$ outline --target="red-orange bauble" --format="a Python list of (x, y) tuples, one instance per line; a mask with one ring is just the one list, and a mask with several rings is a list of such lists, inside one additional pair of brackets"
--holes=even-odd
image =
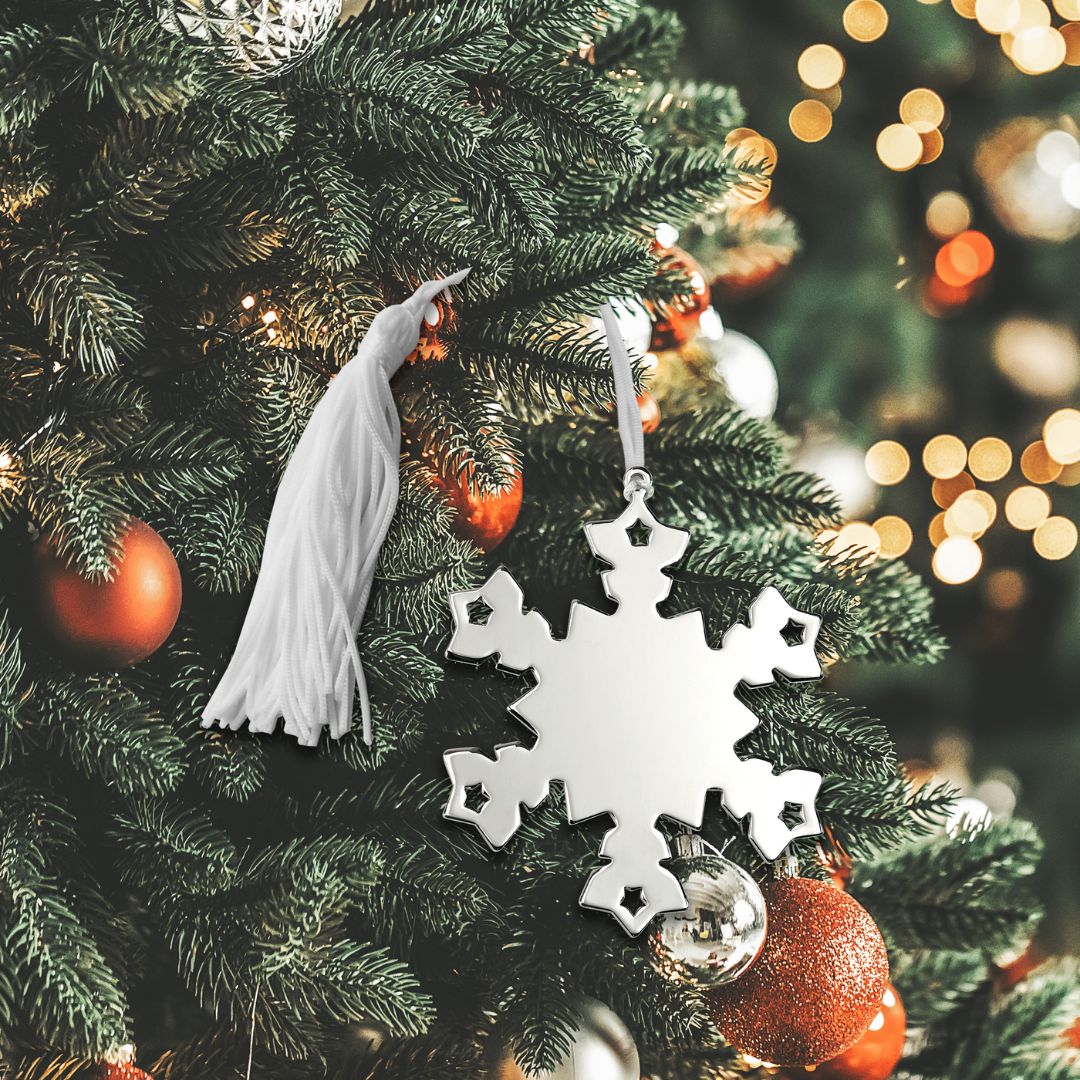
[(138, 1068), (131, 1061), (121, 1063), (105, 1063), (99, 1072), (99, 1080), (154, 1080), (150, 1074)]
[(803, 878), (785, 878), (763, 886), (767, 909), (768, 929), (763, 948), (753, 966), (735, 982), (708, 991), (706, 996), (717, 1028), (738, 1050), (779, 1066), (813, 1066), (837, 1056), (857, 1042), (880, 1009), (888, 977), (888, 961), (883, 939), (871, 916), (851, 896), (827, 883)]
[(406, 363), (443, 361), (448, 353), (448, 338), (457, 325), (457, 312), (452, 300), (440, 294), (435, 300), (428, 304), (420, 324), (420, 334), (417, 347), (406, 359)]
[(679, 268), (689, 281), (689, 290), (685, 293), (675, 297), (661, 310), (654, 311), (654, 322), (652, 338), (650, 347), (654, 352), (679, 348), (697, 335), (701, 315), (709, 308), (711, 300), (709, 285), (702, 267), (688, 253), (677, 247), (658, 249), (666, 266)]
[(661, 416), (661, 410), (654, 396), (646, 391), (636, 397), (641, 416), (643, 432), (647, 434), (653, 434), (659, 427)]
[(791, 1080), (800, 1077), (812, 1077), (816, 1080), (886, 1080), (891, 1076), (903, 1053), (906, 1034), (906, 1014), (899, 995), (890, 983), (884, 991), (880, 1008), (859, 1040), (842, 1054), (811, 1069), (786, 1070), (785, 1075)]
[(515, 524), (522, 504), (523, 486), (522, 475), (520, 471), (508, 487), (498, 493), (484, 493), (459, 478), (439, 478), (437, 483), (447, 496), (454, 513), (453, 530), (456, 535), (472, 542), (485, 551), (490, 552), (504, 540)]
[(47, 537), (39, 538), (31, 551), (30, 597), (41, 631), (55, 650), (71, 665), (89, 670), (112, 670), (137, 663), (154, 652), (166, 640), (175, 625), (181, 605), (181, 578), (174, 556), (165, 541), (150, 526), (135, 518), (120, 538), (120, 556), (110, 580), (88, 580), (64, 560)]

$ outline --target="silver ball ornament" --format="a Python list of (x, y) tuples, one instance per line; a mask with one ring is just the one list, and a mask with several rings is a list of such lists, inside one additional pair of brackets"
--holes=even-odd
[(160, 0), (159, 20), (168, 30), (203, 45), (248, 77), (260, 78), (278, 75), (304, 60), (322, 41), (337, 23), (341, 13), (342, 0)]
[(724, 386), (733, 403), (742, 411), (755, 418), (764, 419), (772, 418), (777, 405), (779, 389), (777, 373), (768, 355), (762, 347), (745, 335), (725, 328), (720, 334), (702, 333), (696, 341), (709, 353), (713, 363), (713, 374)]
[(661, 923), (660, 940), (668, 953), (700, 987), (715, 987), (734, 981), (754, 963), (765, 941), (767, 920), (765, 899), (757, 883), (742, 867), (718, 854), (701, 853), (681, 857), (672, 862), (672, 870), (680, 878), (688, 903), (683, 911), (666, 913)]

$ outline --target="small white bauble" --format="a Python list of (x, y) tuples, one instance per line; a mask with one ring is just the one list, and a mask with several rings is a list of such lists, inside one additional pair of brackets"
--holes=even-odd
[(581, 1025), (575, 1033), (569, 1054), (553, 1071), (540, 1074), (529, 1080), (640, 1080), (641, 1070), (638, 1052), (632, 1036), (620, 1018), (610, 1009), (598, 1002), (591, 1001), (586, 1004)]
[(779, 388), (777, 374), (770, 358), (761, 346), (745, 335), (726, 328), (719, 337), (702, 333), (697, 340), (706, 349), (713, 361), (713, 371), (716, 378), (724, 385), (731, 400), (740, 410), (753, 417), (761, 419), (771, 418), (777, 406)]
[(862, 518), (872, 509), (877, 499), (878, 488), (865, 469), (865, 451), (831, 433), (816, 431), (808, 435), (796, 454), (795, 465), (799, 470), (815, 474), (823, 480), (838, 498), (843, 516), (847, 520)]

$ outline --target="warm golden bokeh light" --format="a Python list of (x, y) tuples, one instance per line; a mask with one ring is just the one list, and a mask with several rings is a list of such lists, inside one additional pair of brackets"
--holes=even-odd
[(1061, 474), (1057, 479), (1057, 484), (1064, 487), (1072, 487), (1080, 485), (1080, 463), (1077, 463), (1064, 466)]
[(929, 202), (926, 213), (926, 224), (930, 232), (939, 239), (946, 240), (966, 230), (971, 224), (972, 216), (970, 204), (963, 196), (954, 191), (942, 191), (935, 195)]
[(907, 171), (919, 163), (923, 153), (923, 143), (916, 130), (906, 124), (899, 123), (889, 125), (880, 132), (876, 144), (877, 155), (883, 164), (893, 171)]
[(928, 528), (928, 536), (932, 545), (935, 547), (939, 546), (948, 536), (945, 524), (946, 512), (942, 511), (935, 515), (931, 521)]
[(950, 507), (945, 515), (945, 529), (948, 535), (978, 538), (989, 528), (996, 516), (996, 503), (984, 492), (971, 491), (963, 493)]
[(799, 77), (806, 86), (818, 90), (824, 90), (836, 85), (842, 78), (845, 66), (842, 54), (835, 47), (825, 44), (816, 44), (805, 49), (799, 58), (797, 66)]
[(1020, 8), (1020, 15), (1009, 31), (1014, 35), (1033, 27), (1047, 27), (1051, 25), (1052, 19), (1050, 8), (1041, 0), (1019, 0)]
[(938, 579), (947, 584), (961, 584), (975, 577), (982, 565), (982, 551), (973, 540), (965, 537), (951, 536), (941, 542), (934, 554), (932, 564), (933, 570)]
[(948, 509), (958, 497), (974, 488), (974, 479), (964, 471), (955, 476), (943, 479), (935, 479), (931, 487), (932, 498), (936, 504), (943, 509)]
[(1033, 541), (1036, 552), (1047, 560), (1060, 560), (1073, 553), (1077, 546), (1078, 536), (1077, 526), (1069, 519), (1061, 516), (1055, 516), (1047, 519), (1035, 529)]
[(952, 0), (952, 6), (958, 14), (967, 19), (976, 19), (976, 0)]
[(819, 141), (828, 135), (832, 126), (832, 112), (823, 102), (812, 99), (805, 99), (795, 105), (789, 115), (789, 126), (793, 134), (802, 141), (810, 143)]
[(883, 440), (876, 443), (867, 450), (865, 458), (865, 467), (868, 475), (877, 484), (887, 486), (899, 483), (907, 476), (910, 468), (910, 457), (906, 449), (900, 444), (891, 440)]
[(1080, 411), (1070, 408), (1058, 410), (1047, 419), (1043, 429), (1043, 441), (1050, 456), (1063, 465), (1069, 465), (1080, 462)]
[(1042, 489), (1024, 485), (1012, 491), (1006, 499), (1004, 510), (1006, 519), (1013, 527), (1023, 531), (1034, 530), (1050, 516), (1051, 502), (1049, 495)]
[(1010, 31), (1019, 20), (1021, 13), (1020, 0), (976, 0), (975, 7), (975, 16), (981, 27), (989, 33), (1000, 34)]
[(828, 549), (829, 555), (837, 555), (847, 552), (869, 553), (875, 556), (879, 554), (881, 547), (881, 537), (873, 526), (863, 521), (853, 521), (844, 525), (832, 541)]
[(939, 249), (935, 261), (935, 271), (948, 285), (963, 286), (988, 273), (993, 265), (995, 255), (992, 243), (984, 233), (969, 229), (955, 236)]
[(920, 136), (923, 146), (923, 151), (918, 164), (923, 165), (931, 163), (939, 158), (944, 148), (944, 138), (939, 130), (934, 129), (927, 132), (920, 132)]
[(845, 9), (843, 15), (843, 27), (850, 37), (859, 42), (869, 42), (879, 39), (885, 32), (888, 25), (888, 14), (884, 6), (876, 0), (852, 0)]
[(944, 119), (945, 107), (941, 98), (935, 91), (925, 88), (916, 88), (905, 94), (900, 103), (899, 114), (903, 123), (913, 128), (920, 133), (925, 133), (938, 128)]
[(933, 437), (926, 445), (923, 451), (922, 460), (924, 468), (930, 476), (941, 479), (948, 479), (956, 476), (963, 470), (967, 460), (967, 450), (963, 442), (955, 435), (944, 434)]
[(1066, 44), (1065, 64), (1071, 66), (1080, 66), (1080, 22), (1072, 22), (1060, 28), (1060, 32)]
[(910, 549), (913, 539), (913, 534), (909, 525), (903, 518), (893, 515), (886, 515), (875, 521), (873, 527), (880, 539), (880, 554), (885, 557), (894, 558), (902, 556)]
[(971, 447), (968, 458), (968, 468), (976, 479), (986, 482), (1001, 480), (1008, 473), (1012, 465), (1012, 451), (1005, 441), (996, 437), (985, 437), (976, 441)]
[(1026, 584), (1021, 574), (1012, 569), (997, 569), (987, 577), (985, 587), (987, 599), (990, 606), (1000, 611), (1013, 610), (1022, 604), (1026, 595)]
[(1050, 26), (1035, 26), (1020, 31), (1012, 41), (1009, 55), (1018, 69), (1027, 74), (1043, 74), (1054, 70), (1062, 65), (1066, 59), (1067, 49), (1067, 41), (1058, 29)]
[(1062, 19), (1071, 22), (1080, 21), (1080, 0), (1053, 0), (1053, 6)]
[(1023, 451), (1020, 461), (1021, 471), (1025, 478), (1036, 484), (1047, 484), (1057, 479), (1062, 470), (1062, 465), (1051, 457), (1044, 442), (1040, 440), (1031, 444)]

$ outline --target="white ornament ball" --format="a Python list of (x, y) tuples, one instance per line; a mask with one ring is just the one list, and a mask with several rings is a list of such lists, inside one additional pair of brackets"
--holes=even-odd
[(767, 916), (764, 897), (756, 881), (741, 867), (722, 856), (703, 855), (677, 861), (673, 866), (681, 881), (688, 903), (683, 911), (666, 913), (661, 924), (660, 939), (670, 956), (702, 987), (715, 987), (735, 980), (747, 970), (757, 957), (765, 941)]
[(847, 520), (862, 518), (874, 507), (878, 494), (878, 488), (865, 469), (865, 451), (829, 433), (813, 432), (806, 438), (796, 455), (795, 464), (802, 471), (814, 474), (823, 480), (838, 498), (843, 516)]
[(342, 0), (160, 0), (159, 19), (167, 29), (202, 44), (247, 76), (258, 78), (278, 75), (304, 60), (322, 41), (337, 23), (341, 13)]
[(773, 417), (777, 404), (779, 388), (777, 374), (770, 358), (761, 346), (745, 335), (726, 328), (719, 336), (708, 334), (699, 334), (698, 343), (704, 347), (712, 358), (714, 375), (724, 385), (731, 400), (740, 410), (755, 418), (766, 419)]
[[(610, 303), (624, 341), (632, 354), (643, 356), (649, 349), (653, 331), (651, 315), (639, 300), (632, 298), (611, 299)], [(589, 320), (589, 328), (602, 338), (604, 334), (603, 321), (597, 317)]]
[(569, 1055), (552, 1071), (530, 1076), (529, 1080), (640, 1080), (641, 1070), (638, 1052), (632, 1036), (620, 1018), (611, 1010), (598, 1002), (591, 1001), (586, 1004), (581, 1025), (575, 1033)]

